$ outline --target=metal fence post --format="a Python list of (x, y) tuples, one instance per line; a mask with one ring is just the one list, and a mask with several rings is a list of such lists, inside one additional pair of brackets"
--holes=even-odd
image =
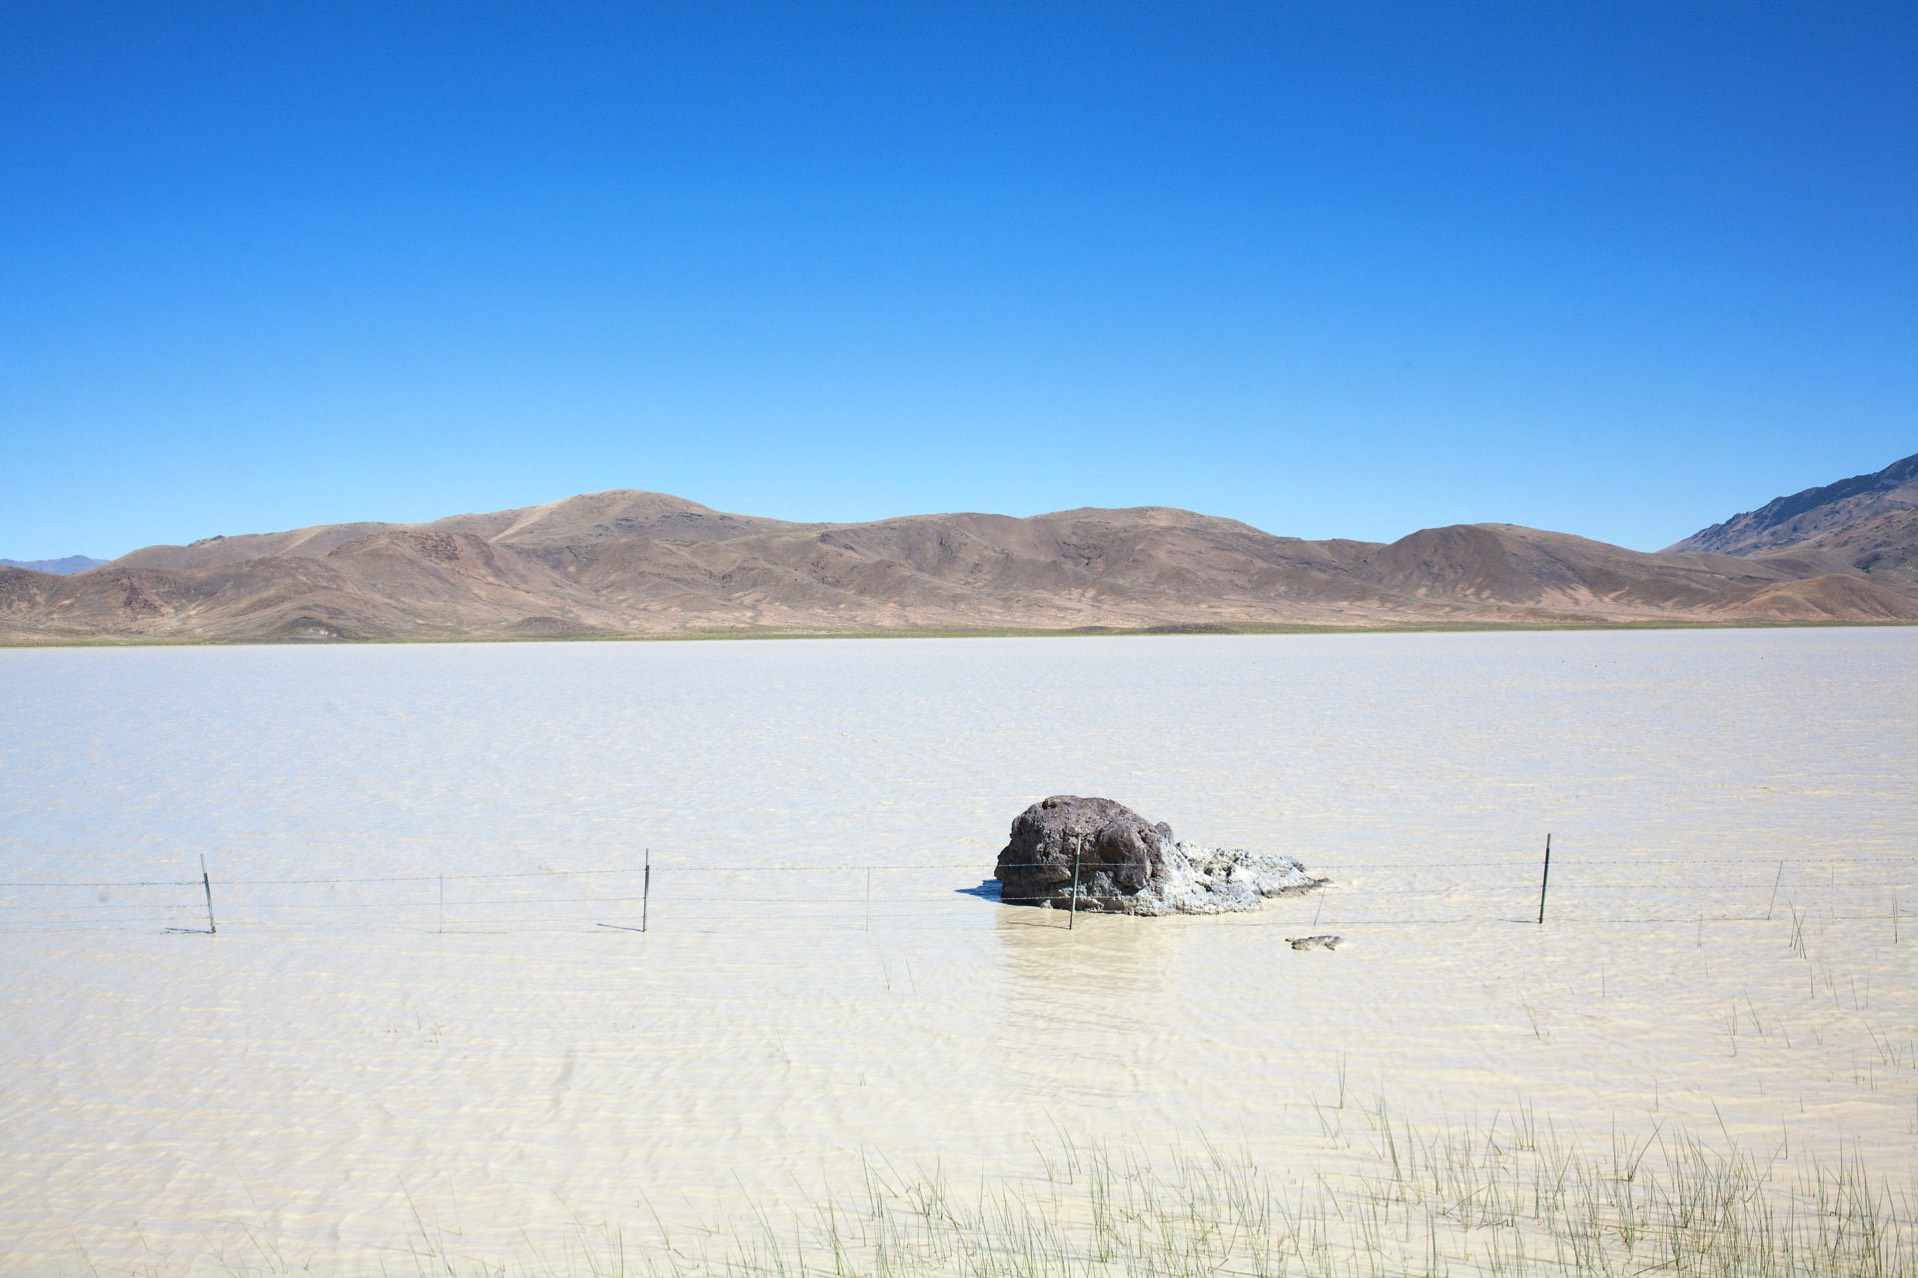
[(1548, 887), (1551, 846), (1551, 835), (1548, 831), (1545, 843), (1544, 862), (1541, 885), (1538, 920), (1538, 924), (1542, 926), (1545, 918), (1547, 885)]
[(205, 895), (209, 926), (209, 935), (217, 935), (217, 928), (214, 916), (209, 877), (204, 856), (200, 854), (200, 861), (202, 868), (202, 878)]
[(1073, 930), (1076, 925), (1076, 914), (1080, 891), (1080, 866), (1082, 841), (1075, 837), (1072, 889), (1068, 929)]

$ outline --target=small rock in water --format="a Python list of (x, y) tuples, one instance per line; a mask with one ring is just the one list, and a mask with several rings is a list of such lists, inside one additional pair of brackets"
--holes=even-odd
[(998, 855), (997, 873), (1006, 903), (1067, 907), (1073, 903), (1074, 861), (1078, 858), (1078, 909), (1144, 915), (1257, 911), (1264, 897), (1300, 894), (1329, 881), (1309, 874), (1295, 857), (1177, 841), (1166, 823), (1153, 823), (1121, 804), (1107, 798), (1058, 795), (1031, 805), (1013, 821), (1008, 845)]
[(1303, 937), (1285, 938), (1294, 950), (1306, 950), (1316, 948), (1335, 950), (1343, 941), (1342, 936), (1329, 934)]

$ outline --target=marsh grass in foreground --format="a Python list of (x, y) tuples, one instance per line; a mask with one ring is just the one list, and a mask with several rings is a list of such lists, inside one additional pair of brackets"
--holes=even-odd
[(448, 1249), (425, 1232), (403, 1273), (568, 1278), (801, 1278), (809, 1275), (1032, 1277), (1042, 1276), (1383, 1278), (1388, 1275), (1658, 1275), (1758, 1278), (1918, 1275), (1918, 1194), (1873, 1178), (1859, 1159), (1796, 1165), (1716, 1148), (1693, 1136), (1661, 1131), (1596, 1152), (1552, 1140), (1522, 1111), (1512, 1120), (1421, 1137), (1378, 1105), (1365, 1112), (1356, 1172), (1258, 1166), (1247, 1156), (1208, 1148), (1156, 1168), (1121, 1148), (1058, 1145), (1036, 1178), (959, 1187), (939, 1173), (904, 1175), (870, 1163), (859, 1193), (782, 1217), (754, 1211), (698, 1236), (660, 1232), (641, 1247), (614, 1231), (582, 1230), (562, 1254), (487, 1261)]

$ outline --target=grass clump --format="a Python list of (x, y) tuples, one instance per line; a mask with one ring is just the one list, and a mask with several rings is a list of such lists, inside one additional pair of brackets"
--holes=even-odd
[(417, 1273), (555, 1278), (948, 1278), (1387, 1278), (1668, 1275), (1681, 1278), (1918, 1278), (1917, 1194), (1874, 1178), (1859, 1158), (1790, 1166), (1659, 1129), (1640, 1141), (1615, 1135), (1610, 1149), (1593, 1153), (1540, 1134), (1528, 1110), (1491, 1124), (1424, 1134), (1394, 1122), (1382, 1104), (1365, 1112), (1364, 1128), (1341, 1168), (1260, 1166), (1251, 1156), (1208, 1147), (1155, 1164), (1135, 1150), (1061, 1142), (1037, 1176), (957, 1188), (940, 1172), (905, 1175), (869, 1164), (859, 1191), (780, 1218), (753, 1210), (693, 1238), (662, 1232), (642, 1247), (616, 1234), (581, 1239), (552, 1262), (482, 1262), (430, 1247), (413, 1253)]

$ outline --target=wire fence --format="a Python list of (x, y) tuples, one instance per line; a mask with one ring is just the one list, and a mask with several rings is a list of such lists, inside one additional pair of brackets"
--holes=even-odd
[[(1069, 910), (1003, 906), (993, 866), (976, 861), (892, 861), (868, 864), (701, 864), (643, 854), (630, 864), (504, 872), (430, 872), (369, 876), (221, 877), (215, 867), (198, 877), (0, 881), (0, 934), (125, 931), (218, 935), (254, 931), (288, 934), (366, 931), (455, 934), (549, 931), (713, 931), (831, 930), (912, 931), (980, 927), (982, 920), (1066, 928)], [(1223, 924), (1320, 928), (1367, 926), (1460, 926), (1497, 923), (1688, 924), (1798, 920), (1882, 925), (1893, 942), (1918, 930), (1917, 854), (1823, 858), (1553, 857), (1548, 879), (1539, 859), (1512, 857), (1466, 861), (1370, 861), (1312, 867), (1331, 881), (1311, 892), (1269, 900), (1261, 912), (1221, 916)]]

